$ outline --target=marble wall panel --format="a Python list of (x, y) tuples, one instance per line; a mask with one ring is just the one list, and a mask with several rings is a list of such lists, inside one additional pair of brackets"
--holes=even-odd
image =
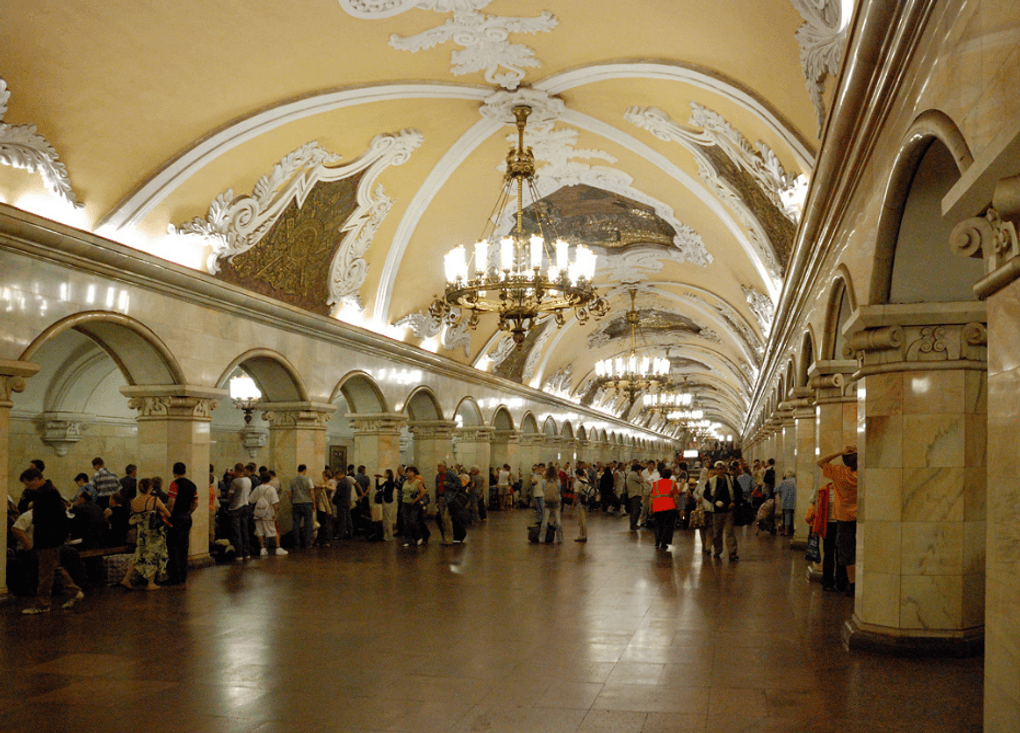
[(963, 572), (963, 544), (964, 526), (962, 522), (903, 522), (901, 526), (901, 571), (903, 575), (946, 575), (961, 576)]
[(903, 405), (902, 410), (904, 414), (934, 414), (959, 412), (964, 403), (966, 371), (943, 371), (913, 372), (903, 375), (902, 384)]
[(862, 411), (862, 415), (867, 414), (864, 418), (865, 424), (865, 436), (866, 466), (877, 468), (897, 468), (903, 466), (903, 417), (899, 415), (873, 416)]
[(870, 625), (898, 628), (900, 623), (900, 590), (901, 576), (897, 574), (875, 572), (869, 569), (862, 570), (860, 561), (857, 566), (858, 590), (854, 605), (858, 615)]
[(962, 521), (964, 518), (965, 468), (904, 468), (902, 472), (902, 521)]
[(893, 575), (901, 574), (901, 526), (899, 522), (867, 521), (859, 525), (859, 530), (863, 535), (864, 545), (869, 551), (867, 567), (869, 580), (874, 573)]
[(889, 469), (868, 468), (863, 470), (864, 480), (868, 488), (866, 496), (862, 502), (859, 496), (859, 517), (866, 521), (897, 522), (902, 521), (902, 469), (897, 468)]
[(903, 466), (908, 467), (963, 467), (965, 463), (965, 422), (962, 412), (951, 414), (912, 414), (903, 416)]
[(905, 629), (932, 631), (954, 631), (963, 628), (962, 617), (962, 576), (956, 575), (915, 576), (903, 575), (900, 580), (900, 628)]

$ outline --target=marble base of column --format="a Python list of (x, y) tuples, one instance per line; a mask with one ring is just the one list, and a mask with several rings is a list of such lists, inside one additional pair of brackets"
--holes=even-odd
[(843, 645), (849, 650), (876, 652), (894, 656), (963, 658), (976, 656), (984, 653), (984, 627), (954, 632), (924, 634), (923, 632), (908, 633), (901, 630), (893, 631), (884, 627), (875, 627), (864, 623), (855, 615), (845, 622), (842, 632)]

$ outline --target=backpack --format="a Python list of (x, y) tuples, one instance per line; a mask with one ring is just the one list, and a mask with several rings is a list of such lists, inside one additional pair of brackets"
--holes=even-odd
[(263, 490), (254, 506), (254, 518), (260, 520), (269, 520), (273, 519), (271, 506), (266, 497), (266, 492)]

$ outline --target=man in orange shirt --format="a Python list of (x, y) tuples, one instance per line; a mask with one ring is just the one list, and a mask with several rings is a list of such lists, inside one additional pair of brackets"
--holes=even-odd
[[(838, 564), (846, 566), (848, 584), (847, 595), (853, 597), (855, 589), (855, 559), (857, 508), (857, 450), (855, 446), (848, 446), (841, 451), (822, 457), (817, 464), (825, 477), (832, 481), (834, 510), (836, 521), (836, 559)], [(840, 466), (830, 462), (840, 456), (844, 465)]]

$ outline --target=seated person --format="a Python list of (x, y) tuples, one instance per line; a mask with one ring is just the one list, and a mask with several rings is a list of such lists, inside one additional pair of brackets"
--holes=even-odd
[(85, 550), (100, 548), (103, 544), (103, 540), (108, 530), (108, 524), (103, 509), (96, 504), (92, 496), (87, 490), (82, 490), (76, 497), (71, 508), (70, 536), (72, 540), (81, 539), (79, 549)]
[(91, 483), (86, 473), (80, 473), (74, 479), (75, 483), (78, 488), (78, 493), (85, 492), (89, 493), (91, 495), (94, 502), (98, 499), (98, 494), (95, 486)]
[(119, 547), (129, 544), (128, 535), (131, 528), (129, 523), (130, 517), (129, 499), (119, 492), (110, 496), (109, 508), (105, 509), (105, 516), (108, 526), (103, 543), (104, 547)]

